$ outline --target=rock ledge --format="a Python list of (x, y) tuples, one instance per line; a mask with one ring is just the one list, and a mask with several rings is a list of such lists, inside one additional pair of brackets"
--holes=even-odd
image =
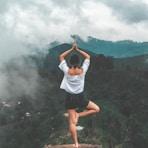
[[(63, 145), (56, 145), (54, 146), (50, 145), (43, 147), (46, 148), (74, 148), (72, 144), (67, 144)], [(102, 145), (98, 145), (86, 144), (79, 144), (79, 148), (102, 148)]]

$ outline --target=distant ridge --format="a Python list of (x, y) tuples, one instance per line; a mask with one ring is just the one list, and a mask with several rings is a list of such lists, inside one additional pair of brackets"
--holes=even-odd
[(148, 42), (136, 42), (129, 40), (117, 41), (115, 42), (111, 41), (107, 41), (94, 38), (89, 36), (88, 39), (88, 41), (84, 41), (78, 36), (72, 36), (73, 38), (78, 39), (78, 46), (84, 49), (90, 50), (91, 51), (97, 54), (99, 54), (101, 53), (107, 56), (112, 56), (117, 58), (130, 57), (136, 56), (139, 55), (148, 54)]
[[(80, 36), (76, 35), (72, 35), (71, 37), (77, 40), (78, 47), (84, 49), (85, 49), (94, 53), (99, 54), (104, 54), (106, 56), (111, 56), (117, 58), (131, 57), (141, 55), (148, 54), (148, 42), (136, 42), (131, 40), (115, 41), (114, 42), (112, 41), (101, 40), (96, 38), (94, 38), (90, 36), (87, 39), (87, 41), (84, 41)], [(60, 42), (56, 41), (51, 43), (51, 47), (56, 47), (54, 46), (60, 45)], [(71, 42), (70, 44), (72, 44)]]
[[(63, 52), (71, 48), (72, 45), (67, 43), (63, 43), (65, 44), (61, 44), (49, 49), (48, 50), (47, 54), (45, 56), (38, 58), (40, 59), (38, 63), (39, 67), (46, 68), (53, 70), (58, 69), (59, 61), (59, 55)], [(148, 54), (142, 54), (142, 52), (141, 51), (141, 55), (134, 56), (128, 57), (114, 57), (113, 55), (114, 61), (114, 65), (118, 67), (120, 67), (122, 65), (128, 65), (135, 68), (141, 68), (148, 69)], [(98, 56), (99, 54), (103, 54), (103, 53), (99, 53), (97, 54), (92, 51), (94, 50), (87, 50), (83, 48), (79, 48), (86, 51), (91, 57), (91, 59)], [(67, 56), (66, 59), (70, 57), (68, 56)], [(109, 55), (105, 55), (105, 54), (103, 55), (107, 56)], [(70, 55), (73, 54), (72, 52)], [(75, 52), (74, 50), (73, 52)], [(81, 59), (82, 61), (82, 58)]]

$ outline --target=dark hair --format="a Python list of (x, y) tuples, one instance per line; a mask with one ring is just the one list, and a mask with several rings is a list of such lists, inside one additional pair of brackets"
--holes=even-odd
[(74, 66), (75, 69), (78, 65), (79, 63), (79, 56), (77, 54), (73, 54), (70, 58), (70, 64)]

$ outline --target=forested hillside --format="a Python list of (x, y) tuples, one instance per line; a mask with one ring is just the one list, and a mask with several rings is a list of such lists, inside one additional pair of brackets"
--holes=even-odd
[[(11, 86), (8, 91), (12, 94), (6, 98), (1, 98), (0, 107), (0, 148), (42, 148), (45, 144), (55, 145), (73, 143), (68, 131), (68, 120), (62, 116), (65, 111), (64, 107), (65, 91), (58, 89), (63, 76), (63, 74), (58, 68), (59, 63), (58, 58), (59, 54), (70, 47), (70, 45), (64, 44), (63, 45), (49, 50), (49, 53), (44, 57), (35, 56), (25, 57), (22, 58), (24, 62), (28, 66), (21, 66), (16, 62), (11, 61), (5, 65), (5, 69), (3, 70), (9, 77), (9, 82)], [(132, 59), (116, 59), (113, 57), (102, 54), (96, 54), (89, 52), (91, 56), (91, 63), (86, 79), (85, 95), (99, 105), (101, 110), (99, 114), (80, 119), (79, 124), (85, 128), (78, 133), (80, 143), (99, 144), (103, 145), (103, 148), (121, 148), (119, 147), (128, 148), (145, 148), (148, 144), (148, 120), (147, 116), (148, 112), (148, 68), (147, 55), (141, 56), (145, 58), (145, 66), (140, 66), (142, 57), (134, 57)], [(17, 90), (22, 93), (13, 94)], [(36, 69), (36, 72), (32, 72), (32, 69)], [(29, 63), (35, 63), (33, 65)], [(21, 83), (18, 83), (21, 79)], [(18, 89), (14, 89), (15, 86)]]
[[(111, 56), (117, 58), (121, 58), (132, 57), (141, 55), (146, 54), (148, 54), (148, 42), (138, 42), (130, 40), (112, 41), (103, 40), (96, 38), (90, 36), (85, 39), (85, 40), (80, 37), (81, 36), (76, 35), (72, 35), (71, 38), (77, 40), (77, 41), (79, 48), (82, 48), (87, 50), (93, 53), (98, 54), (104, 54), (106, 56)], [(50, 49), (52, 47), (56, 47), (61, 44), (60, 42), (56, 41), (49, 44)], [(71, 42), (70, 44), (72, 44)]]
[(85, 42), (81, 37), (77, 35), (73, 35), (72, 38), (77, 40), (79, 47), (86, 49), (94, 53), (99, 54), (104, 54), (106, 56), (112, 56), (117, 58), (121, 58), (137, 56), (139, 55), (148, 54), (148, 42), (135, 42), (131, 40), (112, 41), (108, 41), (95, 38), (89, 36)]

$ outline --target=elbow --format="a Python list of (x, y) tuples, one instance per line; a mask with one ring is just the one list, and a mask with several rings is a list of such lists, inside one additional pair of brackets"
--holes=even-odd
[(90, 60), (90, 56), (88, 55), (87, 54), (86, 59)]
[(61, 54), (59, 57), (60, 62), (61, 61), (65, 59), (64, 58)]

